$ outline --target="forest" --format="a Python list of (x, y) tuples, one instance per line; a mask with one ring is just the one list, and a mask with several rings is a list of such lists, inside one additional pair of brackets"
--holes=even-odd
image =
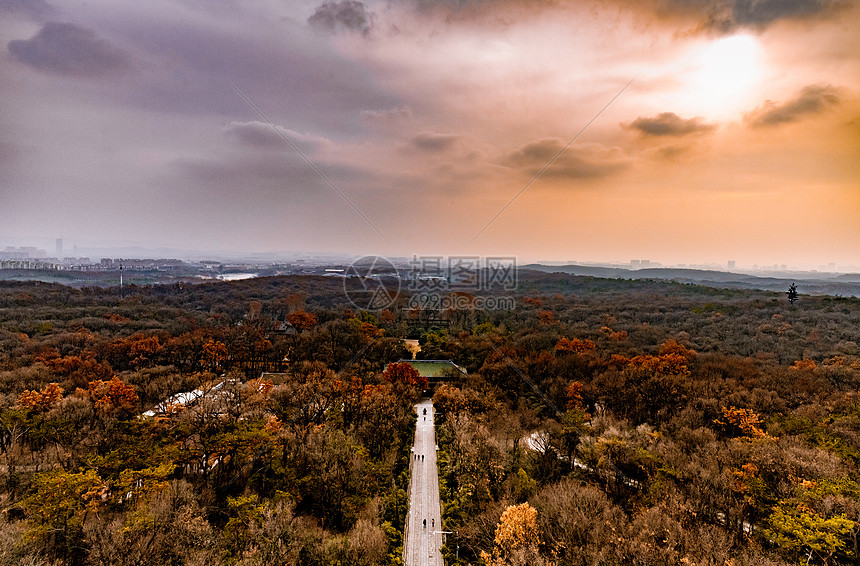
[[(522, 271), (511, 310), (449, 309), (430, 327), (409, 308), (406, 292), (383, 312), (361, 311), (349, 302), (341, 279), (311, 276), (266, 277), (242, 281), (75, 289), (51, 283), (1, 282), (0, 290), (0, 563), (29, 565), (186, 564), (401, 565), (415, 401), (432, 396), (435, 410), (447, 564), (527, 565), (658, 564), (709, 565), (860, 564), (860, 484), (860, 299), (803, 294), (791, 305), (785, 293), (711, 288), (665, 281), (612, 279)], [(384, 367), (410, 355), (402, 338), (418, 338), (423, 359), (451, 359), (469, 373), (449, 376), (429, 388)], [(195, 403), (178, 394), (200, 392)]]

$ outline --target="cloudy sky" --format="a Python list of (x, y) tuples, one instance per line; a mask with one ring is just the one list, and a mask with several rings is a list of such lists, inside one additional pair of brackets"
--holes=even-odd
[(66, 247), (106, 243), (207, 250), (260, 251), (295, 250), (380, 254), (515, 255), (525, 259), (597, 261), (646, 258), (666, 264), (738, 261), (738, 265), (782, 263), (795, 266), (860, 265), (860, 2), (845, 0), (213, 0), (86, 1), (0, 0), (0, 246), (50, 242), (63, 236)]

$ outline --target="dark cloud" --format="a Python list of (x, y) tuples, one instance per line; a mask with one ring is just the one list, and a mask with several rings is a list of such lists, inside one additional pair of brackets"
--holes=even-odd
[(309, 24), (316, 29), (333, 33), (344, 29), (365, 34), (369, 32), (372, 26), (372, 16), (363, 3), (358, 0), (342, 0), (338, 2), (327, 1), (318, 7), (308, 20)]
[(43, 0), (0, 0), (0, 13), (5, 12), (15, 14), (22, 14), (33, 18), (37, 18), (45, 15), (51, 12), (52, 8), (48, 3)]
[(778, 20), (785, 19), (801, 19), (818, 17), (828, 15), (848, 4), (843, 0), (734, 0), (732, 8), (732, 18), (727, 22), (714, 22), (718, 25), (730, 27), (746, 27), (763, 28)]
[(460, 136), (453, 134), (445, 134), (426, 132), (417, 135), (411, 141), (411, 145), (419, 150), (436, 153), (448, 150), (454, 146), (458, 140)]
[[(287, 150), (291, 150), (290, 141), (304, 153), (310, 153), (327, 144), (328, 140), (317, 138), (296, 132), (279, 126), (257, 121), (248, 122), (232, 122), (224, 130), (227, 135), (245, 145), (257, 148), (275, 148)], [(286, 137), (289, 142), (284, 139)]]
[(426, 0), (412, 0), (411, 4), (416, 7), (419, 13), (441, 15), (447, 23), (462, 22), (471, 22), (486, 26), (494, 27), (498, 26), (505, 27), (515, 24), (530, 15), (540, 14), (543, 10), (563, 7), (567, 4), (576, 4), (579, 0)]
[[(762, 30), (781, 20), (803, 20), (830, 17), (851, 6), (854, 0), (605, 0), (604, 4), (619, 6), (637, 12), (648, 11), (663, 19), (693, 21), (698, 29), (727, 33), (743, 28)], [(576, 0), (536, 0), (529, 2), (518, 0), (413, 0), (421, 11), (442, 11), (455, 19), (473, 17), (486, 21), (511, 24), (528, 11), (582, 4)], [(493, 18), (487, 18), (488, 10), (492, 10)]]
[(703, 118), (699, 117), (684, 119), (672, 112), (661, 113), (654, 117), (640, 117), (629, 124), (624, 124), (624, 127), (637, 130), (645, 135), (654, 136), (666, 136), (675, 137), (712, 132), (716, 129), (717, 125), (704, 122)]
[(615, 0), (634, 10), (651, 9), (662, 18), (692, 20), (697, 22), (697, 27), (701, 30), (715, 31), (719, 33), (731, 33), (740, 28), (763, 30), (781, 20), (805, 20), (826, 18), (839, 13), (851, 5), (850, 0), (652, 0), (644, 2), (640, 0)]
[[(547, 177), (570, 179), (591, 179), (607, 177), (628, 168), (627, 159), (616, 149), (594, 144), (576, 144), (566, 148), (558, 157), (541, 175)], [(521, 170), (530, 175), (538, 174), (564, 147), (562, 140), (553, 137), (529, 143), (503, 157), (500, 161), (502, 165)]]
[(810, 115), (819, 114), (836, 105), (840, 102), (839, 90), (829, 85), (812, 85), (806, 87), (794, 98), (781, 104), (768, 100), (763, 105), (744, 115), (744, 120), (750, 127), (769, 127), (798, 121), (804, 117)]
[(155, 12), (152, 18), (124, 21), (116, 32), (146, 65), (140, 64), (140, 79), (123, 90), (122, 96), (127, 103), (153, 111), (186, 114), (224, 114), (238, 118), (252, 119), (256, 113), (229, 84), (227, 78), (276, 123), (287, 124), (290, 129), (340, 134), (364, 132), (361, 116), (362, 111), (379, 111), (401, 105), (399, 100), (377, 84), (373, 77), (359, 65), (336, 52), (328, 38), (316, 33), (305, 25), (286, 20), (279, 22), (279, 34), (275, 37), (237, 27), (202, 26), (180, 19), (171, 19)]
[(68, 76), (91, 77), (100, 77), (114, 75), (130, 67), (130, 59), (126, 53), (98, 36), (94, 31), (68, 23), (55, 23), (49, 22), (31, 39), (10, 41), (7, 48), (14, 60), (40, 71)]

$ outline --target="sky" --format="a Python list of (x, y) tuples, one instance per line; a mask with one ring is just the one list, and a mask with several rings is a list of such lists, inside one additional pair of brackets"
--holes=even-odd
[(529, 260), (620, 261), (647, 259), (665, 264), (714, 263), (860, 266), (860, 2), (849, 0), (212, 0), (89, 1), (0, 0), (0, 246), (64, 242), (67, 254), (73, 245), (132, 245), (213, 251), (294, 251), (392, 255), (511, 256)]

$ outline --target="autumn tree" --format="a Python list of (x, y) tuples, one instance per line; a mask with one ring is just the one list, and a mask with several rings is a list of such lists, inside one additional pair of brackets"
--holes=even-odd
[(97, 411), (104, 415), (125, 418), (135, 413), (138, 408), (139, 402), (138, 396), (133, 387), (121, 381), (118, 377), (114, 376), (110, 381), (97, 380), (89, 383), (87, 392)]
[(40, 391), (26, 390), (19, 395), (18, 400), (19, 405), (33, 412), (44, 413), (54, 407), (62, 398), (64, 391), (57, 383), (50, 383)]
[(220, 368), (222, 363), (227, 359), (229, 353), (227, 347), (223, 342), (211, 338), (202, 345), (202, 358), (209, 368)]
[(578, 381), (573, 381), (568, 386), (566, 390), (567, 406), (567, 410), (575, 410), (583, 408), (583, 400), (582, 393), (584, 388), (583, 384)]
[(612, 553), (617, 545), (619, 536), (623, 533), (625, 518), (623, 511), (608, 498), (604, 492), (594, 486), (577, 482), (571, 479), (565, 479), (544, 489), (535, 497), (535, 505), (540, 509), (538, 521), (545, 543), (563, 564), (613, 564)]
[(802, 359), (795, 361), (791, 368), (792, 370), (810, 371), (816, 369), (816, 364), (814, 360), (808, 359)]
[(135, 368), (151, 365), (163, 351), (164, 346), (159, 336), (151, 335), (138, 334), (125, 338), (118, 338), (105, 346), (103, 356), (110, 365), (117, 370)]
[(481, 551), (481, 558), (488, 566), (539, 565), (547, 565), (551, 564), (540, 556), (539, 550), (541, 543), (541, 539), (537, 521), (538, 517), (538, 511), (527, 503), (507, 507), (502, 514), (495, 532), (494, 543), (491, 553)]
[[(203, 565), (224, 563), (223, 556), (218, 560), (217, 533), (206, 519), (191, 485), (182, 480), (172, 480), (166, 483), (161, 477), (151, 478), (153, 470), (160, 474), (159, 468), (143, 471), (146, 475), (142, 479), (138, 473), (134, 483), (136, 490), (127, 501), (134, 508), (128, 513), (117, 515), (112, 521), (110, 515), (105, 514), (101, 520), (90, 515), (89, 520), (83, 526), (89, 548), (88, 564), (119, 566), (161, 566), (171, 564), (192, 564)], [(119, 491), (117, 498), (125, 499), (128, 492)], [(141, 497), (140, 491), (148, 492)]]
[(777, 505), (769, 519), (769, 527), (764, 530), (764, 536), (781, 547), (790, 551), (799, 558), (807, 557), (806, 564), (814, 554), (824, 565), (832, 564), (834, 555), (847, 550), (847, 540), (850, 534), (855, 528), (855, 523), (842, 514), (826, 517), (818, 514), (801, 504), (793, 504), (785, 502)]
[(580, 354), (595, 350), (596, 347), (593, 341), (587, 339), (583, 340), (578, 338), (570, 338), (563, 337), (555, 344), (555, 351), (562, 353), (575, 353)]
[(112, 369), (108, 364), (96, 360), (92, 353), (89, 352), (83, 355), (70, 355), (62, 357), (46, 358), (41, 359), (45, 365), (49, 367), (54, 374), (59, 378), (68, 379), (73, 385), (83, 387), (90, 381), (96, 379), (107, 379), (112, 373)]
[(560, 419), (558, 430), (552, 430), (560, 436), (560, 448), (563, 450), (569, 471), (573, 469), (576, 455), (576, 450), (581, 438), (590, 431), (589, 422), (592, 416), (586, 411), (582, 395), (584, 387), (580, 381), (572, 381), (566, 389), (566, 412)]
[(658, 353), (661, 356), (666, 356), (670, 354), (675, 354), (681, 356), (689, 361), (696, 357), (696, 352), (679, 343), (673, 339), (669, 339), (660, 346)]
[(428, 377), (420, 375), (418, 371), (409, 363), (392, 363), (388, 365), (383, 373), (383, 377), (390, 383), (401, 383), (426, 389), (428, 385)]
[(548, 325), (553, 325), (557, 323), (554, 315), (552, 311), (546, 310), (542, 310), (538, 312), (539, 321), (543, 324)]
[(824, 479), (818, 481), (802, 480), (791, 497), (779, 501), (768, 519), (768, 527), (763, 531), (764, 536), (778, 545), (796, 558), (806, 559), (807, 563), (814, 557), (823, 564), (841, 563), (856, 551), (856, 538), (860, 525), (856, 520), (860, 487), (854, 480), (847, 478)]
[(29, 527), (26, 536), (43, 544), (52, 558), (61, 560), (68, 564), (84, 564), (85, 548), (83, 544), (83, 526), (88, 514), (96, 510), (106, 489), (103, 481), (93, 469), (77, 472), (70, 472), (59, 469), (37, 475), (34, 479), (32, 493), (24, 499), (23, 503), (28, 512)]
[(287, 314), (287, 321), (295, 328), (300, 331), (305, 331), (310, 330), (317, 325), (317, 316), (313, 314), (302, 311)]
[(749, 409), (723, 406), (721, 409), (723, 420), (715, 418), (714, 423), (721, 427), (729, 436), (742, 436), (750, 438), (767, 438), (774, 439), (758, 426), (762, 424), (758, 414)]
[(365, 385), (360, 395), (360, 417), (352, 419), (356, 436), (368, 449), (370, 456), (374, 458), (380, 457), (389, 449), (397, 449), (403, 438), (403, 432), (409, 429), (409, 417), (411, 411), (408, 405), (409, 401), (395, 394), (395, 388), (390, 385), (384, 383), (379, 385)]
[(463, 392), (459, 388), (443, 382), (436, 390), (433, 397), (433, 404), (437, 413), (446, 415), (459, 413), (467, 408), (467, 401)]

